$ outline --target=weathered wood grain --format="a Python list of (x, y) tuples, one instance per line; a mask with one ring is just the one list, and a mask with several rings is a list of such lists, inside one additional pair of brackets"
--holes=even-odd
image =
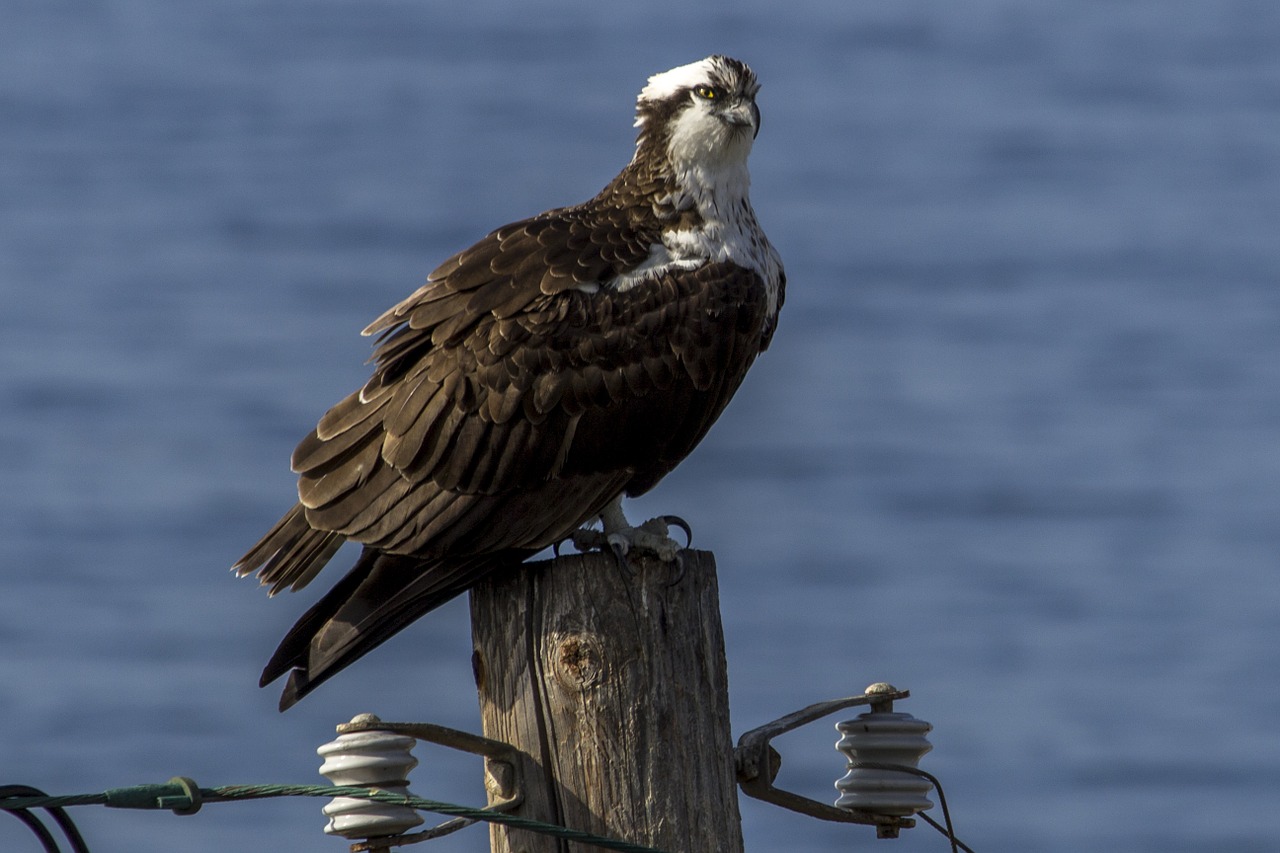
[[(726, 669), (714, 559), (710, 552), (686, 551), (683, 576), (671, 564), (635, 557), (629, 577), (609, 554), (590, 553), (525, 565), (477, 586), (471, 594), (475, 668), (485, 735), (514, 745), (523, 752), (525, 801), (517, 814), (649, 845), (674, 853), (742, 852), (729, 717)], [(534, 853), (596, 850), (590, 847), (495, 825), (490, 832), (493, 853)]]

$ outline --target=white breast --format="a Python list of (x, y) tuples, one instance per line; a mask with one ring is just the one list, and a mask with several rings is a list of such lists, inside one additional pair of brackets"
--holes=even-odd
[[(691, 270), (707, 263), (730, 262), (758, 273), (767, 287), (771, 305), (770, 315), (776, 312), (782, 269), (780, 258), (759, 226), (746, 194), (712, 192), (689, 193), (687, 198), (673, 200), (678, 208), (697, 205), (703, 220), (699, 227), (665, 231), (662, 244), (652, 244), (648, 257), (638, 266), (604, 283), (605, 287), (625, 291), (674, 269)], [(726, 202), (725, 195), (733, 199)]]

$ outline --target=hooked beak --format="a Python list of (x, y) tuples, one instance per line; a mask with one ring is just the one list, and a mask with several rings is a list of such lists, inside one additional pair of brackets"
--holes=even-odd
[(724, 109), (720, 114), (722, 119), (732, 127), (751, 127), (753, 139), (758, 135), (761, 123), (760, 111), (754, 100), (748, 99), (743, 99)]

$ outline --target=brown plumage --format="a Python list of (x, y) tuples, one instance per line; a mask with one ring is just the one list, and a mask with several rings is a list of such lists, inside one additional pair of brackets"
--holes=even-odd
[[(366, 546), (353, 570), (296, 623), (264, 670), (263, 685), (288, 672), (281, 710), (421, 615), (470, 587), (486, 574), (556, 543), (590, 521), (618, 496), (644, 493), (679, 463), (705, 435), (771, 337), (784, 286), (780, 263), (757, 227), (745, 194), (726, 200), (724, 183), (686, 185), (676, 123), (685, 112), (693, 129), (741, 159), (745, 178), (744, 115), (753, 115), (756, 84), (749, 69), (734, 60), (714, 57), (652, 78), (638, 104), (639, 141), (632, 161), (595, 199), (505, 226), (444, 262), (418, 291), (374, 321), (364, 333), (380, 335), (373, 374), (365, 386), (332, 408), (293, 453), (300, 501), (234, 567), (239, 574), (256, 572), (273, 593), (307, 584), (348, 538)], [(725, 104), (706, 105), (695, 89), (704, 76)]]

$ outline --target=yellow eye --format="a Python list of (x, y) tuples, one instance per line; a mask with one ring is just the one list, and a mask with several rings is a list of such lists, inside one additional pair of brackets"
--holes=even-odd
[(696, 94), (700, 97), (707, 100), (714, 100), (720, 95), (716, 88), (709, 86), (700, 86), (695, 89)]

